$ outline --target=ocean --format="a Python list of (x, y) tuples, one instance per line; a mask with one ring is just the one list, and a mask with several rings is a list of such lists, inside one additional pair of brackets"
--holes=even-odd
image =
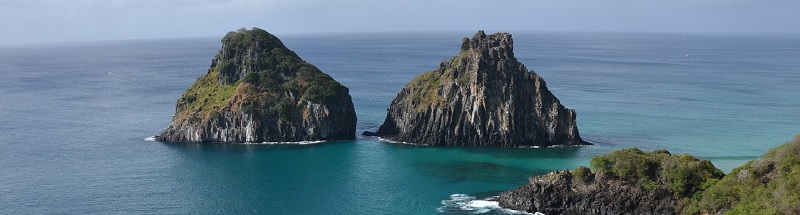
[[(484, 199), (526, 183), (527, 177), (589, 164), (590, 157), (623, 148), (666, 149), (675, 154), (687, 153), (711, 161), (725, 173), (800, 134), (800, 35), (673, 34), (629, 33), (513, 32), (516, 58), (545, 79), (548, 87), (566, 107), (576, 109), (581, 136), (596, 145), (564, 148), (521, 149), (425, 147), (384, 143), (372, 137), (358, 136), (357, 140), (301, 145), (182, 144), (148, 141), (169, 124), (178, 96), (205, 72), (220, 46), (221, 37), (87, 42), (0, 46), (0, 214), (513, 214)], [(358, 115), (358, 132), (377, 129), (384, 119), (388, 105), (400, 89), (416, 75), (436, 68), (441, 61), (458, 54), (462, 37), (472, 36), (474, 32), (434, 33), (278, 35), (289, 48), (349, 88)]]

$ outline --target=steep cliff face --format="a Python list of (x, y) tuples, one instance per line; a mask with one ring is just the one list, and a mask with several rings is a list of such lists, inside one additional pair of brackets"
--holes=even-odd
[(356, 116), (348, 88), (344, 87), (328, 75), (298, 57), (295, 53), (284, 46), (278, 38), (261, 29), (254, 28), (250, 30), (242, 29), (228, 33), (222, 40), (222, 48), (213, 60), (207, 73), (199, 78), (177, 101), (176, 111), (171, 124), (155, 139), (167, 142), (282, 142), (355, 139)]
[(505, 33), (487, 35), (480, 31), (471, 38), (464, 38), (460, 54), (445, 62), (441, 63), (438, 69), (419, 75), (404, 88), (391, 103), (385, 121), (374, 134), (390, 140), (427, 145), (515, 147), (542, 147), (556, 145), (576, 145), (587, 144), (580, 137), (576, 123), (576, 115), (574, 110), (566, 109), (547, 88), (543, 79), (534, 72), (529, 70), (514, 57), (512, 35)]

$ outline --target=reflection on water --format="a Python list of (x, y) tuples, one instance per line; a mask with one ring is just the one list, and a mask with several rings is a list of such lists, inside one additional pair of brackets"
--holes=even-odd
[(464, 148), (456, 148), (459, 150), (468, 153), (488, 155), (497, 158), (566, 158), (576, 156), (583, 148), (581, 147), (591, 147), (589, 146), (573, 146), (569, 147), (538, 148), (514, 148), (510, 149), (502, 148), (489, 148), (491, 149), (474, 147)]
[(174, 143), (162, 142), (162, 144), (171, 148), (181, 150), (179, 149), (194, 151), (216, 152), (237, 153), (259, 151), (273, 151), (296, 150), (303, 150), (310, 149), (333, 146), (339, 144), (349, 144), (355, 141), (332, 141), (328, 142), (308, 144), (249, 144), (227, 143)]

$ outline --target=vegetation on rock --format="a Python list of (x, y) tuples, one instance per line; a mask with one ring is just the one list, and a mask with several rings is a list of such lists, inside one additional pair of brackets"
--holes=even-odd
[(580, 167), (573, 171), (578, 177), (598, 174), (608, 178), (630, 182), (649, 190), (654, 191), (658, 189), (663, 189), (669, 191), (677, 201), (679, 210), (687, 207), (698, 200), (709, 183), (713, 183), (723, 177), (724, 173), (715, 167), (710, 161), (699, 159), (687, 154), (673, 155), (665, 150), (658, 150), (647, 153), (635, 148), (613, 151), (609, 154), (593, 157), (590, 163), (594, 172), (586, 173), (587, 167)]
[(513, 147), (545, 147), (555, 145), (578, 145), (589, 144), (581, 139), (577, 128), (575, 111), (564, 107), (560, 102), (546, 87), (543, 80), (534, 72), (529, 70), (514, 57), (512, 35), (507, 33), (486, 34), (480, 30), (471, 38), (463, 38), (459, 54), (440, 63), (438, 68), (418, 75), (404, 87), (392, 101), (388, 109), (386, 118), (378, 131), (369, 133), (389, 140), (424, 145)]
[(444, 96), (440, 88), (444, 84), (449, 84), (454, 82), (461, 86), (467, 85), (471, 76), (469, 72), (463, 72), (459, 73), (458, 71), (465, 71), (465, 66), (468, 62), (467, 56), (470, 53), (464, 49), (460, 54), (451, 58), (450, 60), (442, 62), (439, 69), (426, 72), (415, 77), (408, 85), (410, 90), (416, 92), (420, 92), (421, 97), (420, 102), (416, 107), (419, 112), (428, 108), (432, 105), (444, 101)]
[[(270, 114), (280, 115), (283, 119), (289, 116), (296, 105), (287, 98), (284, 93), (300, 95), (307, 100), (317, 103), (327, 104), (339, 102), (338, 98), (348, 93), (348, 89), (326, 74), (321, 72), (312, 65), (303, 61), (293, 52), (285, 48), (275, 36), (257, 28), (249, 31), (243, 28), (227, 34), (223, 40), (224, 47), (217, 55), (216, 63), (212, 67), (207, 74), (199, 78), (183, 95), (178, 102), (178, 113), (183, 117), (193, 117), (200, 120), (205, 120), (212, 116), (211, 112), (227, 107), (237, 106), (236, 101), (231, 100), (237, 92), (236, 88), (242, 83), (248, 83), (260, 93), (249, 92), (253, 94), (262, 94), (275, 99), (253, 99), (258, 96), (238, 95), (245, 98), (245, 105), (239, 107), (249, 113)], [(246, 70), (240, 80), (236, 77), (240, 70)], [(257, 46), (260, 50), (251, 50)], [(243, 56), (252, 54), (253, 57)]]
[[(590, 163), (591, 168), (581, 166), (569, 172), (568, 177), (553, 177), (557, 172), (544, 176), (531, 177), (531, 184), (503, 193), (502, 198), (506, 207), (526, 210), (532, 207), (541, 211), (585, 213), (607, 212), (622, 213), (629, 213), (642, 210), (642, 204), (653, 208), (644, 210), (671, 211), (678, 214), (800, 214), (800, 153), (800, 135), (793, 140), (771, 150), (762, 157), (737, 168), (726, 175), (712, 165), (710, 161), (698, 159), (688, 154), (674, 155), (665, 150), (646, 152), (633, 148), (614, 151), (608, 154), (594, 157)], [(668, 199), (629, 199), (629, 197), (616, 195), (620, 189), (642, 196), (636, 189), (630, 189), (630, 184), (649, 193), (650, 196), (671, 195)], [(543, 191), (551, 192), (551, 190), (562, 190), (554, 196), (569, 200), (565, 202), (536, 198)], [(596, 201), (610, 203), (613, 205), (586, 205)], [(639, 205), (623, 206), (632, 201), (639, 202)], [(574, 206), (564, 207), (565, 204)]]
[(220, 85), (217, 78), (219, 71), (215, 68), (210, 70), (208, 74), (200, 77), (192, 85), (177, 101), (176, 119), (180, 119), (203, 120), (212, 117), (215, 110), (219, 110), (227, 106), (230, 99), (236, 90), (239, 84), (227, 85)]
[(199, 78), (178, 100), (172, 125), (159, 136), (160, 141), (224, 142), (233, 141), (297, 141), (310, 139), (350, 139), (354, 137), (355, 127), (355, 115), (348, 89), (312, 65), (304, 61), (273, 35), (261, 29), (255, 28), (248, 30), (244, 28), (227, 33), (222, 40), (222, 47), (213, 60), (207, 73)]
[(596, 174), (603, 174), (621, 180), (632, 182), (649, 190), (660, 189), (666, 189), (672, 192), (676, 198), (687, 198), (699, 195), (702, 190), (702, 186), (710, 179), (721, 179), (725, 174), (718, 169), (708, 160), (701, 160), (687, 154), (677, 155), (671, 155), (667, 150), (657, 150), (653, 152), (647, 153), (635, 148), (628, 149), (618, 150), (605, 155), (594, 157), (591, 161), (591, 166), (594, 170)]
[(791, 141), (771, 150), (760, 158), (737, 168), (720, 180), (716, 181), (706, 189), (700, 200), (689, 212), (695, 214), (711, 213), (712, 214), (800, 214), (800, 156), (800, 135)]

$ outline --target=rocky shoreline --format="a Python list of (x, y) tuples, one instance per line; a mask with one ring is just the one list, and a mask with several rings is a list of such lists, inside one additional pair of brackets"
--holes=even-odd
[(676, 201), (671, 192), (661, 189), (650, 191), (633, 183), (619, 180), (603, 179), (594, 180), (587, 182), (573, 180), (573, 175), (567, 170), (561, 170), (544, 175), (529, 178), (530, 183), (515, 189), (501, 193), (496, 199), (501, 207), (515, 210), (548, 214), (676, 214)]

